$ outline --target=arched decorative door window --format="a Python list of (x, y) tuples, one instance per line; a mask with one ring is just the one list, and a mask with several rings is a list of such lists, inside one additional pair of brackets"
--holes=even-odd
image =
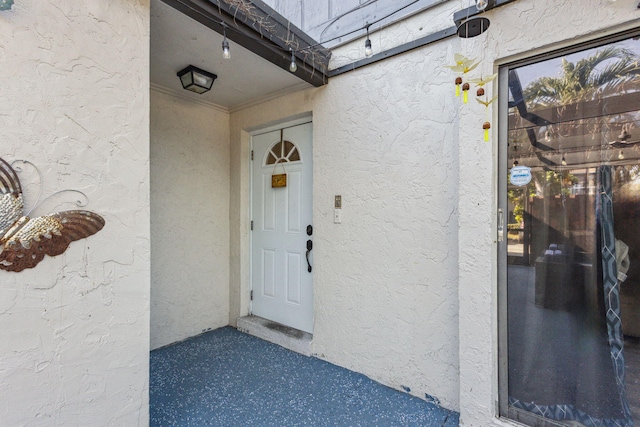
[(266, 160), (265, 165), (274, 165), (280, 163), (286, 163), (293, 162), (301, 160), (299, 151), (295, 144), (289, 141), (281, 140), (273, 145), (269, 150)]

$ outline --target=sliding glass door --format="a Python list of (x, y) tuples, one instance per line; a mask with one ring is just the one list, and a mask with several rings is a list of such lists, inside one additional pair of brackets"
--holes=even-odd
[(502, 416), (533, 426), (561, 425), (580, 426), (631, 426), (640, 421), (640, 189), (640, 40), (626, 36), (504, 67), (500, 70), (501, 128), (500, 224), (503, 238), (500, 248), (500, 411)]

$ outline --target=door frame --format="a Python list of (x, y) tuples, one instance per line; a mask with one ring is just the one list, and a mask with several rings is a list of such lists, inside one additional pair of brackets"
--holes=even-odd
[[(640, 31), (636, 26), (611, 33), (598, 34), (596, 37), (577, 42), (567, 41), (567, 45), (549, 47), (550, 50), (525, 56), (520, 55), (512, 60), (498, 63), (498, 134), (496, 184), (496, 221), (498, 232), (496, 236), (497, 248), (497, 281), (495, 285), (497, 289), (497, 381), (496, 416), (508, 422), (520, 422), (528, 425), (542, 427), (552, 427), (567, 425), (550, 419), (543, 419), (531, 413), (518, 410), (513, 408), (509, 411), (508, 398), (508, 326), (507, 293), (507, 269), (508, 265), (507, 228), (508, 200), (507, 196), (508, 162), (508, 104), (509, 100), (508, 77), (509, 70), (518, 67), (535, 64), (552, 58), (556, 58), (591, 48), (599, 47), (636, 36), (640, 36)], [(501, 225), (500, 210), (502, 213), (504, 238), (500, 241), (499, 230)], [(509, 412), (515, 415), (510, 417)]]
[[(310, 123), (312, 124), (311, 145), (311, 152), (313, 156), (313, 122), (311, 114), (299, 118), (286, 120), (270, 125), (258, 128), (249, 132), (249, 157), (248, 214), (248, 220), (251, 228), (254, 201), (253, 174), (253, 166), (252, 162), (258, 160), (257, 156), (253, 160), (253, 149), (254, 151), (253, 137), (279, 130), (283, 130), (294, 127)], [(248, 285), (247, 289), (248, 311), (248, 315), (253, 315), (253, 301), (251, 297), (253, 290), (253, 236), (250, 229), (249, 233), (248, 256), (248, 262), (247, 266), (248, 272)], [(315, 216), (314, 211), (313, 197), (312, 196), (311, 207), (312, 223)], [(315, 301), (312, 307), (314, 319), (315, 317)], [(314, 184), (312, 172), (312, 187)]]

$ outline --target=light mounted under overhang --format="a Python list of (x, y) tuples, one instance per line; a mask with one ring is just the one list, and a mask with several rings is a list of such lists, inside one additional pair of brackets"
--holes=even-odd
[(210, 90), (217, 76), (217, 75), (198, 68), (192, 65), (191, 64), (176, 74), (180, 78), (183, 88), (199, 94), (202, 94)]
[(297, 69), (295, 75), (302, 80), (316, 87), (326, 84), (330, 52), (271, 8), (262, 0), (160, 0), (163, 2), (223, 36), (226, 31), (227, 41), (241, 46), (284, 70), (288, 70), (292, 63), (291, 52), (296, 56)]

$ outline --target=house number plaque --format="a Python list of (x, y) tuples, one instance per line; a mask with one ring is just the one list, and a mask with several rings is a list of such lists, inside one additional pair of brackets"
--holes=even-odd
[(272, 175), (272, 188), (277, 188), (286, 187), (287, 183), (287, 177), (286, 173), (282, 174), (276, 174)]

